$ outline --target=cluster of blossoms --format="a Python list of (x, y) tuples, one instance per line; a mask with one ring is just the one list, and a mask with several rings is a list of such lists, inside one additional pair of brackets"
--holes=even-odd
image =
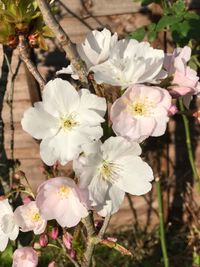
[[(57, 177), (49, 179), (39, 186), (35, 200), (18, 207), (13, 212), (7, 200), (0, 200), (0, 232), (0, 250), (3, 251), (8, 243), (8, 239), (15, 240), (19, 232), (33, 231), (35, 235), (44, 234), (48, 220), (56, 220), (61, 227), (72, 227), (77, 225), (81, 219), (88, 216), (88, 210), (93, 210), (103, 217), (117, 212), (123, 201), (126, 192), (135, 195), (141, 195), (150, 191), (152, 186), (153, 172), (151, 168), (141, 157), (142, 150), (140, 144), (150, 136), (160, 136), (165, 133), (169, 116), (175, 113), (176, 109), (172, 104), (172, 98), (183, 97), (185, 104), (188, 108), (192, 96), (199, 93), (200, 88), (199, 79), (196, 72), (186, 65), (191, 55), (191, 49), (187, 47), (176, 49), (172, 55), (165, 55), (162, 50), (154, 49), (146, 42), (139, 42), (135, 40), (118, 40), (117, 33), (113, 35), (106, 28), (102, 31), (93, 31), (89, 33), (84, 43), (77, 45), (78, 53), (86, 65), (88, 74), (92, 74), (97, 84), (107, 83), (112, 91), (112, 86), (120, 86), (122, 95), (113, 103), (109, 112), (109, 116), (115, 136), (104, 136), (104, 144), (100, 140), (103, 135), (103, 129), (101, 124), (105, 122), (104, 116), (107, 110), (106, 99), (93, 94), (87, 89), (83, 88), (78, 91), (67, 81), (57, 78), (47, 83), (43, 92), (43, 101), (36, 103), (23, 114), (22, 125), (23, 129), (35, 138), (41, 140), (40, 147), (40, 154), (43, 161), (50, 166), (58, 163), (64, 165), (72, 161), (77, 183), (70, 177)], [(15, 250), (13, 266), (36, 266), (38, 261), (36, 252), (31, 248), (27, 247)], [(71, 74), (73, 79), (78, 79), (74, 66), (70, 65), (57, 72)], [(160, 87), (163, 81), (171, 81), (165, 88)], [(64, 242), (68, 244), (64, 237)]]

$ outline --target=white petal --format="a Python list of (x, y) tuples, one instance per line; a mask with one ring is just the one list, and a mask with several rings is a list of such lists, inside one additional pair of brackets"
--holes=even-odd
[(98, 213), (101, 216), (105, 217), (108, 215), (116, 213), (119, 209), (124, 199), (125, 193), (124, 191), (119, 189), (119, 188), (114, 185), (110, 188), (109, 193), (108, 200), (105, 201), (107, 202), (103, 205), (99, 205), (94, 207), (94, 208)]
[(12, 232), (12, 233), (9, 234), (9, 238), (12, 240), (16, 240), (17, 237), (19, 233), (19, 228), (16, 224)]
[(132, 157), (130, 156), (123, 159), (121, 158), (118, 164), (122, 166), (119, 179), (115, 182), (115, 185), (119, 187), (122, 190), (131, 194), (136, 195), (141, 195), (146, 193), (150, 191), (152, 187), (151, 183), (150, 183), (153, 179), (153, 173), (151, 167), (146, 163), (139, 157)]
[(111, 184), (100, 177), (98, 173), (94, 176), (89, 186), (88, 187), (90, 199), (92, 201), (92, 205), (95, 205), (104, 204), (106, 200), (106, 196), (108, 192), (111, 185)]
[(118, 136), (120, 137), (111, 137), (105, 141), (101, 148), (102, 151), (104, 156), (104, 159), (107, 159), (111, 161), (119, 160), (122, 157), (129, 155), (133, 157), (141, 154), (141, 149), (139, 144), (135, 142), (130, 142), (125, 139), (125, 138)]
[(77, 75), (75, 70), (71, 64), (66, 67), (64, 67), (60, 70), (56, 72), (56, 75), (63, 74), (70, 74), (71, 76), (74, 80), (78, 80), (79, 78), (79, 76)]
[(46, 111), (54, 116), (60, 117), (60, 115), (64, 115), (69, 114), (77, 110), (80, 101), (78, 93), (74, 87), (68, 82), (59, 78), (54, 79), (56, 80), (52, 80), (47, 83), (44, 89), (43, 94), (43, 106)]
[(84, 108), (96, 111), (97, 113), (103, 117), (104, 117), (107, 107), (106, 103), (106, 99), (102, 97), (99, 97), (95, 95), (90, 93), (88, 89), (81, 89), (79, 92), (80, 97), (81, 95), (80, 106), (81, 108), (86, 109)]
[(2, 252), (6, 249), (8, 242), (8, 237), (1, 232), (0, 233), (0, 251)]
[(42, 102), (38, 102), (34, 104), (34, 107), (32, 107), (25, 111), (21, 122), (23, 130), (24, 130), (37, 139), (41, 139), (55, 135), (58, 130), (58, 120), (54, 117), (45, 111), (43, 108)]

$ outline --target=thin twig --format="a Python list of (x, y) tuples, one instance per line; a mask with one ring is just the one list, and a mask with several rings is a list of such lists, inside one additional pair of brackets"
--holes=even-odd
[(100, 241), (102, 239), (107, 228), (109, 224), (111, 218), (110, 214), (106, 216), (104, 220), (103, 224), (98, 234), (98, 237)]
[(76, 50), (75, 46), (71, 41), (66, 33), (55, 18), (52, 13), (49, 5), (47, 1), (45, 0), (37, 0), (38, 5), (43, 16), (45, 23), (54, 33), (59, 42), (65, 51), (69, 60), (71, 61), (71, 63), (76, 70), (80, 80), (82, 84), (86, 85), (88, 84), (87, 77), (87, 70), (84, 64), (80, 58)]
[(19, 44), (18, 46), (19, 54), (22, 60), (26, 65), (28, 69), (32, 74), (39, 84), (41, 88), (42, 89), (43, 89), (45, 85), (45, 81), (41, 75), (32, 61), (31, 61), (25, 37), (23, 35), (19, 35)]

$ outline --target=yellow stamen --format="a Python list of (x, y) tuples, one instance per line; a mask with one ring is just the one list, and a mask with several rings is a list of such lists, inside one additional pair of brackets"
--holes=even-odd
[(58, 194), (63, 198), (67, 197), (70, 191), (71, 191), (70, 187), (66, 186), (67, 185), (62, 185), (59, 189), (59, 190)]
[(66, 117), (64, 116), (60, 118), (60, 127), (65, 130), (71, 130), (75, 125), (76, 127), (77, 123), (73, 117), (74, 116), (70, 116)]
[(32, 219), (34, 222), (38, 222), (39, 221), (41, 217), (39, 213), (37, 212), (36, 212), (32, 214)]

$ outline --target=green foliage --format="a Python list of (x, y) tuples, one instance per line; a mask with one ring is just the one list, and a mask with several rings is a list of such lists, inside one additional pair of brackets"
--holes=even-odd
[(49, 28), (44, 25), (43, 19), (38, 6), (36, 0), (0, 0), (0, 17), (1, 21), (0, 30), (0, 43), (9, 45), (14, 48), (18, 45), (18, 35), (22, 34), (26, 37), (29, 42), (29, 45), (33, 47), (38, 46), (46, 51), (48, 48), (44, 38), (47, 37), (52, 37), (53, 35)]
[[(150, 42), (154, 41), (157, 37), (157, 34), (162, 31), (168, 31), (171, 35), (174, 42), (180, 46), (183, 46), (188, 44), (190, 40), (194, 40), (196, 42), (200, 42), (200, 33), (199, 29), (200, 21), (200, 16), (194, 12), (187, 10), (185, 5), (184, 0), (177, 0), (171, 5), (163, 5), (163, 15), (157, 23), (152, 23), (146, 26), (141, 27), (134, 32), (130, 34), (130, 38), (134, 38), (140, 41), (142, 41), (146, 35)], [(141, 0), (141, 4), (148, 3), (157, 2), (159, 1)], [(162, 1), (166, 3), (166, 1)]]
[(13, 249), (10, 243), (9, 243), (6, 249), (2, 252), (0, 252), (0, 259), (1, 267), (10, 267), (12, 264), (12, 259)]

